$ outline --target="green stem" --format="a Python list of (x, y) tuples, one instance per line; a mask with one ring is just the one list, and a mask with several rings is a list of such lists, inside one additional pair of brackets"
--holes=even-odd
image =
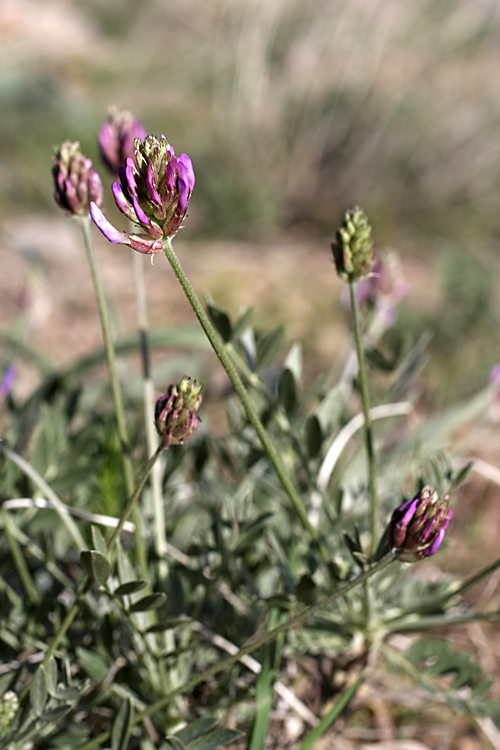
[[(395, 558), (394, 553), (390, 553), (373, 565), (353, 580), (338, 589), (320, 601), (287, 620), (264, 634), (251, 640), (236, 653), (219, 662), (163, 697), (135, 716), (134, 724), (142, 721), (167, 705), (174, 699), (180, 695), (189, 692), (200, 683), (236, 664), (242, 657), (251, 653), (277, 638), (281, 634), (292, 628), (300, 625), (310, 617), (339, 599), (389, 565)], [(91, 750), (109, 739), (111, 733), (103, 733), (77, 750)]]
[[(145, 257), (139, 253), (131, 251), (133, 258), (134, 282), (135, 287), (137, 318), (142, 365), (143, 405), (146, 440), (148, 455), (153, 453), (157, 440), (154, 418), (155, 402), (155, 393), (154, 384), (151, 374), (151, 368), (149, 342), (149, 331), (146, 290), (144, 274), (144, 267)], [(156, 461), (151, 472), (150, 485), (153, 504), (154, 519), (155, 549), (158, 560), (158, 577), (164, 588), (168, 577), (166, 527), (163, 503), (162, 484), (162, 461)], [(151, 649), (151, 654), (155, 657), (156, 669), (159, 675), (162, 693), (167, 693), (170, 686), (165, 669), (164, 661), (160, 656), (162, 639), (168, 648), (174, 649), (173, 634), (170, 630), (162, 634), (156, 634), (156, 653)], [(157, 612), (150, 612), (149, 617), (154, 624), (158, 622)], [(150, 642), (147, 635), (144, 639), (146, 647), (150, 649)]]
[[(143, 375), (143, 396), (145, 429), (148, 454), (153, 453), (157, 439), (154, 422), (154, 413), (155, 403), (154, 385), (151, 375), (151, 369), (149, 347), (149, 330), (144, 272), (144, 256), (132, 250), (134, 273), (134, 279), (136, 296), (137, 318), (139, 333)], [(162, 472), (161, 461), (157, 461), (151, 475), (151, 490), (153, 502), (155, 541), (155, 548), (159, 563), (159, 579), (164, 582), (167, 578), (168, 570), (166, 559), (167, 544), (161, 482)]]
[(156, 462), (162, 451), (161, 443), (153, 454), (149, 459), (137, 484), (122, 513), (118, 524), (114, 530), (112, 535), (107, 544), (108, 551), (111, 551), (124, 525), (132, 511), (139, 495)]
[[(113, 403), (115, 412), (118, 436), (120, 441), (126, 491), (128, 496), (132, 495), (134, 488), (134, 477), (132, 464), (129, 452), (130, 450), (124, 410), (121, 395), (116, 366), (116, 359), (109, 320), (101, 281), (90, 231), (91, 223), (90, 215), (78, 219), (81, 226), (88, 260), (92, 277), (101, 323)], [(147, 580), (147, 563), (141, 527), (141, 521), (137, 506), (134, 506), (135, 540), (138, 559), (142, 577)]]
[[(257, 374), (252, 371), (230, 342), (225, 344), (225, 350), (233, 363), (239, 370), (250, 386), (263, 396), (271, 407), (274, 407), (274, 402), (271, 396), (263, 385)], [(283, 412), (277, 410), (275, 416), (279, 426), (288, 437), (306, 473), (311, 484), (317, 492), (319, 491), (317, 485), (306, 457), (298, 440), (292, 429), (288, 416)]]
[(370, 553), (373, 558), (377, 543), (377, 507), (375, 461), (373, 431), (370, 413), (370, 403), (367, 377), (361, 337), (361, 332), (357, 286), (356, 282), (350, 282), (349, 284), (354, 338), (359, 370), (359, 378), (364, 418), (364, 430), (370, 502), (370, 526), (371, 536)]
[(316, 531), (311, 524), (306, 511), (295, 487), (286, 471), (274, 445), (263, 426), (244, 386), (231, 360), (217, 336), (176, 255), (173, 249), (170, 239), (167, 239), (164, 246), (164, 252), (192, 308), (219, 360), (231, 381), (236, 392), (267, 454), (272, 465), (302, 524), (316, 545), (325, 564), (329, 565), (329, 558), (322, 546)]

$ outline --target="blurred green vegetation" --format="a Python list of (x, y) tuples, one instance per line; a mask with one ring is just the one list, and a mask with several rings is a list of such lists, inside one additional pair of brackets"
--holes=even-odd
[[(1, 61), (0, 88), (0, 224), (11, 232), (23, 213), (54, 212), (49, 159), (54, 147), (66, 139), (79, 140), (85, 153), (99, 165), (96, 136), (111, 104), (132, 110), (152, 133), (164, 133), (178, 152), (186, 151), (193, 159), (197, 180), (184, 235), (188, 239), (262, 240), (283, 235), (331, 238), (347, 205), (361, 204), (371, 218), (378, 248), (392, 243), (403, 256), (417, 253), (443, 298), (433, 309), (415, 303), (402, 312), (399, 325), (421, 330), (422, 322), (435, 332), (431, 346), (437, 375), (445, 401), (480, 386), (497, 357), (495, 341), (498, 315), (494, 283), (498, 267), (500, 160), (498, 84), (500, 21), (495, 2), (455, 0), (402, 3), (398, 0), (314, 0), (306, 4), (300, 0), (189, 0), (179, 5), (163, 0), (89, 2), (42, 0), (11, 0), (0, 8)], [(114, 209), (108, 187), (104, 207)]]
[(500, 166), (498, 137), (499, 101), (497, 93), (500, 23), (495, 3), (458, 0), (401, 4), (398, 0), (355, 0), (275, 1), (265, 0), (192, 0), (175, 5), (163, 0), (92, 2), (37, 0), (13, 0), (3, 6), (0, 94), (2, 217), (50, 206), (49, 152), (64, 139), (79, 139), (86, 154), (96, 157), (96, 131), (111, 103), (134, 111), (152, 133), (164, 132), (177, 150), (191, 154), (198, 177), (189, 231), (200, 236), (259, 237), (296, 226), (306, 232), (331, 233), (347, 204), (361, 203), (389, 239), (402, 229), (454, 237), (495, 238), (500, 230), (499, 198)]

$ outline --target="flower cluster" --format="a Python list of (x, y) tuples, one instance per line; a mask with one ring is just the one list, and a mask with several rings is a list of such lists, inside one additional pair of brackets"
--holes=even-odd
[(90, 211), (93, 221), (110, 242), (114, 244), (125, 244), (142, 253), (151, 254), (161, 251), (165, 240), (174, 236), (179, 229), (185, 216), (195, 181), (194, 172), (190, 158), (184, 153), (177, 157), (163, 134), (160, 139), (148, 134), (142, 141), (135, 139), (135, 152), (136, 162), (131, 158), (127, 158), (124, 166), (119, 169), (119, 181), (113, 184), (112, 189), (116, 204), (120, 211), (143, 230), (144, 234), (124, 233), (117, 230), (108, 222), (96, 204), (91, 204)]
[(53, 174), (55, 190), (54, 195), (56, 202), (67, 215), (76, 217), (88, 215), (91, 201), (95, 205), (100, 205), (103, 195), (103, 187), (100, 177), (93, 167), (92, 161), (83, 155), (78, 142), (65, 141), (56, 151), (54, 157)]
[(167, 448), (171, 445), (182, 443), (194, 433), (199, 423), (197, 413), (202, 401), (202, 397), (200, 393), (202, 386), (195, 381), (186, 376), (180, 383), (171, 385), (166, 393), (157, 400), (155, 410), (155, 423), (157, 431), (162, 441), (162, 447)]
[(125, 165), (127, 158), (132, 158), (135, 162), (135, 139), (143, 141), (147, 134), (141, 122), (135, 118), (130, 112), (112, 108), (108, 120), (100, 129), (98, 139), (102, 158), (109, 171), (115, 176), (119, 174), (119, 169)]
[(449, 496), (440, 499), (436, 491), (431, 490), (428, 486), (424, 486), (420, 492), (411, 500), (405, 502), (394, 511), (390, 522), (388, 539), (390, 547), (394, 550), (401, 561), (412, 562), (434, 554), (441, 545), (447, 528), (453, 514), (447, 503)]
[(19, 700), (15, 692), (9, 690), (4, 693), (0, 700), (0, 736), (9, 734), (13, 720), (19, 708)]
[(372, 230), (367, 217), (361, 208), (355, 207), (345, 212), (341, 228), (336, 232), (336, 241), (331, 244), (334, 259), (338, 275), (343, 280), (350, 283), (359, 281), (367, 277), (371, 271), (375, 262), (375, 254), (373, 249)]

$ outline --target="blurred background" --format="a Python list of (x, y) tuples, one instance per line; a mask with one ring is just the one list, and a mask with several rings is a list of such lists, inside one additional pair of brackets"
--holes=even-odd
[[(66, 139), (79, 140), (106, 182), (105, 211), (120, 225), (97, 151), (97, 132), (112, 104), (132, 111), (152, 134), (165, 134), (177, 151), (190, 154), (198, 177), (186, 227), (177, 242), (195, 282), (236, 315), (240, 306), (256, 305), (263, 323), (289, 322), (292, 336), (307, 337), (313, 370), (329, 361), (345, 323), (328, 246), (347, 206), (361, 204), (372, 221), (377, 249), (396, 247), (411, 285), (397, 323), (410, 333), (431, 326), (435, 391), (429, 395), (431, 405), (469, 393), (483, 383), (497, 359), (500, 155), (500, 14), (497, 0), (417, 0), (191, 0), (175, 3), (165, 0), (85, 0), (0, 0), (0, 244), (4, 317), (10, 326), (28, 271), (36, 267), (36, 281), (52, 272), (52, 288), (33, 317), (43, 344), (48, 335), (58, 357), (70, 356), (66, 332), (55, 342), (60, 314), (77, 326), (86, 313), (84, 298), (86, 270), (74, 285), (81, 254), (79, 239), (53, 203), (50, 168), (52, 149)], [(175, 324), (184, 314), (184, 303), (175, 296), (165, 263), (156, 262), (151, 284), (153, 325)], [(107, 247), (103, 252), (116, 295), (128, 300), (127, 250)], [(88, 328), (72, 328), (79, 353), (91, 344)], [(51, 309), (65, 293), (61, 309)], [(42, 334), (42, 321), (53, 323)]]

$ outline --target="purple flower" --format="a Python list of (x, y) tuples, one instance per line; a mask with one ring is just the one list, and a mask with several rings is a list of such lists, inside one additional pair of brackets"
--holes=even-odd
[(97, 205), (90, 205), (90, 211), (93, 221), (110, 242), (114, 244), (125, 244), (142, 253), (153, 254), (163, 249), (164, 239), (173, 237), (181, 227), (195, 182), (195, 177), (191, 161), (185, 153), (176, 158), (174, 150), (163, 135), (159, 139), (148, 134), (142, 143), (136, 138), (135, 145), (136, 164), (131, 158), (127, 158), (125, 165), (119, 169), (120, 182), (113, 183), (112, 190), (116, 204), (120, 211), (143, 230), (144, 234), (124, 233), (117, 230), (107, 221)]
[(199, 423), (199, 419), (196, 415), (202, 401), (202, 397), (200, 393), (202, 386), (195, 381), (185, 376), (179, 384), (170, 385), (168, 391), (157, 400), (155, 410), (155, 423), (157, 431), (162, 441), (162, 447), (167, 448), (171, 445), (181, 443), (194, 433)]
[(453, 515), (447, 503), (449, 496), (439, 499), (438, 493), (425, 486), (413, 499), (404, 503), (393, 512), (389, 527), (388, 539), (390, 547), (394, 550), (401, 561), (412, 562), (434, 554), (441, 545), (447, 527)]
[(4, 374), (3, 379), (0, 385), (0, 403), (10, 391), (13, 385), (15, 377), (15, 367), (12, 365), (8, 365)]
[(135, 138), (143, 141), (147, 134), (141, 122), (133, 117), (129, 111), (120, 111), (116, 108), (111, 108), (108, 120), (100, 129), (98, 138), (101, 155), (104, 162), (112, 175), (117, 176), (120, 168), (124, 166), (127, 158), (132, 158), (135, 162)]
[(489, 384), (493, 386), (497, 389), (500, 389), (500, 363), (496, 363), (493, 367), (490, 373), (489, 378)]
[(52, 170), (55, 188), (54, 197), (60, 208), (69, 216), (84, 216), (88, 214), (91, 201), (97, 206), (101, 203), (103, 195), (103, 187), (100, 177), (93, 167), (92, 161), (83, 155), (78, 142), (65, 141), (56, 151), (54, 157), (54, 164)]

